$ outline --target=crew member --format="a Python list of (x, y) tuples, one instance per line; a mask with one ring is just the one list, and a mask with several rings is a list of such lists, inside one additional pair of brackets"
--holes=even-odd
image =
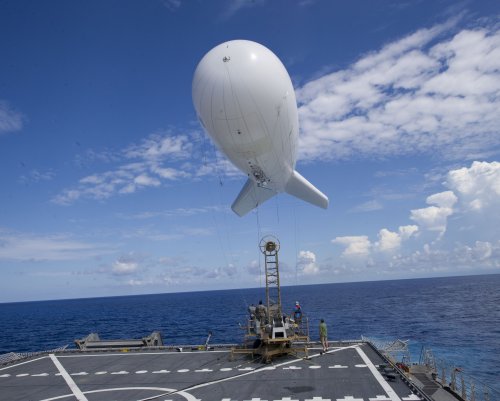
[(256, 308), (256, 317), (259, 322), (261, 326), (265, 324), (265, 322), (267, 311), (265, 306), (263, 304), (261, 299), (259, 302), (259, 303)]
[(302, 317), (302, 313), (301, 308), (299, 301), (296, 301), (293, 313), (294, 319), (297, 325), (300, 325)]
[(327, 337), (328, 335), (327, 330), (327, 326), (323, 318), (321, 321), (319, 327), (320, 340), (323, 348), (323, 352), (327, 352), (328, 348), (328, 341)]

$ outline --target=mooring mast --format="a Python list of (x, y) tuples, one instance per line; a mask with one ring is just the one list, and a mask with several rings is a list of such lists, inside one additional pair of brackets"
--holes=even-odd
[(267, 321), (270, 322), (274, 319), (282, 319), (283, 316), (282, 311), (281, 297), (279, 273), (279, 267), (278, 254), (280, 247), (279, 240), (273, 236), (267, 236), (261, 239), (259, 247), (265, 258), (266, 297), (267, 305)]

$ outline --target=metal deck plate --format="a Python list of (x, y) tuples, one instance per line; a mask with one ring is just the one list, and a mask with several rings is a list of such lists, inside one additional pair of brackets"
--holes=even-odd
[(208, 401), (342, 401), (410, 401), (419, 399), (399, 376), (395, 381), (387, 382), (377, 370), (376, 365), (385, 363), (369, 345), (361, 343), (329, 349), (328, 353), (320, 355), (319, 348), (310, 348), (308, 360), (290, 357), (276, 358), (272, 363), (267, 365), (240, 355), (230, 360), (230, 350), (183, 352), (159, 351), (155, 352), (71, 353), (52, 354), (0, 368), (0, 401), (50, 401), (54, 400), (107, 401), (169, 400)]

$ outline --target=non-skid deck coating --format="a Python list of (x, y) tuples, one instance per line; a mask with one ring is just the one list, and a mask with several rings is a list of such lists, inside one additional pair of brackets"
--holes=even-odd
[(50, 401), (54, 400), (71, 401), (143, 401), (147, 400), (172, 401), (279, 401), (411, 401), (421, 399), (410, 391), (410, 387), (398, 377), (392, 382), (387, 382), (377, 370), (376, 365), (385, 363), (368, 344), (360, 343), (331, 348), (327, 354), (319, 355), (319, 348), (311, 348), (309, 353), (310, 359), (306, 360), (289, 356), (275, 359), (271, 364), (263, 364), (247, 356), (237, 355), (231, 362), (229, 350), (185, 352), (170, 352), (164, 351), (124, 353), (68, 353), (52, 354), (0, 368), (0, 401)]

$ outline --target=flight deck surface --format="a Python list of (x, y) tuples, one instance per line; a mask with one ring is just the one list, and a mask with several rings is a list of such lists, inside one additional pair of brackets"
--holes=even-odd
[(387, 363), (369, 344), (360, 342), (331, 347), (326, 354), (321, 355), (317, 346), (309, 349), (309, 359), (286, 356), (276, 358), (269, 364), (264, 364), (258, 359), (236, 353), (232, 359), (230, 349), (180, 352), (160, 350), (154, 351), (93, 353), (84, 352), (58, 353), (45, 355), (13, 364), (0, 368), (0, 401), (51, 401), (55, 400), (104, 401), (137, 401), (141, 400), (180, 401), (265, 401), (410, 401), (422, 399), (410, 385), (398, 375), (390, 381), (380, 373), (380, 365)]

